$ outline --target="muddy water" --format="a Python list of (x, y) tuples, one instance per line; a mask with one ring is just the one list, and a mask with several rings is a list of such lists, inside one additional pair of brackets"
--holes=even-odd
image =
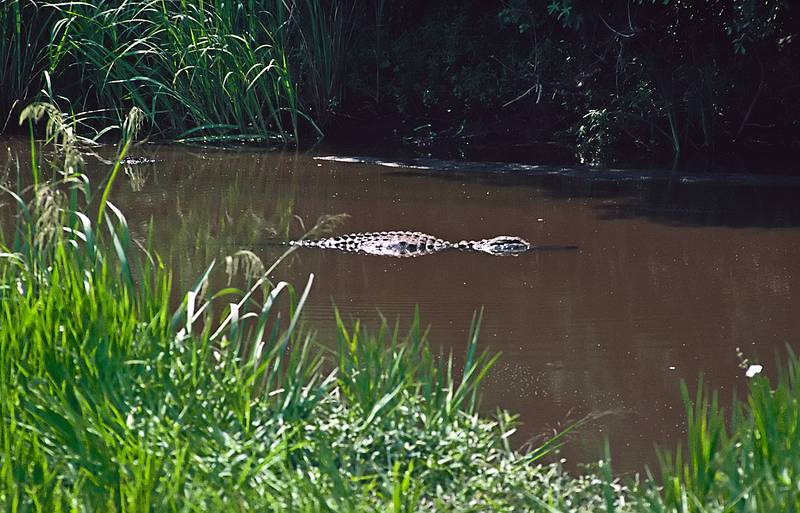
[[(693, 384), (700, 373), (726, 397), (745, 382), (735, 348), (774, 371), (773, 356), (787, 344), (800, 349), (800, 188), (796, 183), (723, 177), (713, 180), (657, 173), (615, 172), (591, 173), (552, 168), (512, 169), (498, 166), (427, 162), (418, 168), (318, 160), (310, 156), (146, 146), (135, 150), (139, 162), (129, 166), (112, 195), (137, 233), (144, 234), (150, 218), (155, 219), (155, 248), (174, 266), (179, 287), (189, 287), (211, 259), (246, 247), (268, 262), (283, 250), (272, 239), (299, 235), (323, 213), (347, 213), (350, 217), (336, 231), (418, 230), (453, 241), (512, 233), (541, 245), (576, 245), (578, 250), (534, 251), (512, 258), (449, 251), (417, 258), (397, 259), (302, 248), (275, 275), (300, 285), (311, 272), (317, 276), (305, 319), (323, 338), (332, 331), (333, 303), (346, 316), (376, 323), (380, 315), (408, 320), (417, 304), (424, 323), (430, 324), (432, 343), (460, 354), (474, 310), (485, 307), (480, 345), (503, 354), (485, 387), (483, 406), (490, 411), (500, 406), (518, 413), (522, 422), (519, 443), (588, 414), (605, 414), (571, 440), (563, 455), (571, 462), (594, 460), (604, 437), (609, 437), (617, 470), (631, 471), (655, 461), (653, 445), (675, 441), (683, 430), (679, 383), (682, 378)], [(93, 173), (108, 168), (89, 158)]]

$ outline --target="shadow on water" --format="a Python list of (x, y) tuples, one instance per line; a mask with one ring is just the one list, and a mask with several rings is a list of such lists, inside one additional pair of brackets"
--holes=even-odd
[(390, 162), (369, 158), (351, 160), (398, 169), (385, 174), (397, 178), (418, 178), (423, 174), (437, 179), (472, 183), (494, 187), (535, 187), (557, 199), (576, 198), (591, 198), (597, 200), (616, 200), (612, 203), (596, 206), (598, 217), (603, 220), (638, 219), (678, 226), (758, 227), (773, 228), (800, 226), (800, 177), (717, 173), (690, 174), (665, 171), (584, 169), (499, 163), (466, 163), (421, 159), (397, 162)]

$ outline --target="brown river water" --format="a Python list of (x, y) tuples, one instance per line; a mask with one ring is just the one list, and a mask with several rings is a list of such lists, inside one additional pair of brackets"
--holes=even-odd
[[(570, 466), (599, 458), (604, 438), (609, 438), (616, 471), (631, 472), (656, 462), (654, 445), (673, 444), (684, 431), (679, 382), (694, 385), (702, 372), (705, 382), (720, 389), (724, 403), (746, 383), (736, 350), (763, 363), (768, 374), (775, 373), (774, 355), (800, 344), (800, 180), (742, 175), (683, 175), (665, 172), (605, 171), (433, 161), (363, 163), (316, 159), (311, 155), (147, 145), (134, 148), (131, 161), (115, 187), (111, 200), (126, 213), (133, 233), (143, 236), (151, 219), (155, 219), (154, 248), (172, 265), (179, 290), (189, 288), (211, 260), (247, 248), (269, 263), (285, 249), (274, 240), (300, 236), (321, 214), (349, 214), (336, 233), (414, 229), (454, 241), (508, 234), (526, 238), (535, 245), (578, 247), (574, 249), (543, 249), (508, 258), (453, 250), (405, 260), (301, 247), (274, 275), (302, 287), (311, 272), (316, 276), (304, 319), (323, 341), (333, 333), (334, 303), (346, 319), (358, 318), (375, 327), (381, 317), (408, 322), (417, 304), (435, 346), (462, 355), (473, 311), (485, 308), (479, 346), (502, 354), (485, 383), (482, 406), (488, 413), (502, 407), (520, 415), (519, 443), (546, 434), (588, 414), (602, 415), (570, 439), (562, 454)], [(0, 157), (0, 171), (13, 183), (13, 159), (26, 159), (26, 142), (5, 140)], [(111, 167), (87, 156), (90, 174), (106, 173)]]

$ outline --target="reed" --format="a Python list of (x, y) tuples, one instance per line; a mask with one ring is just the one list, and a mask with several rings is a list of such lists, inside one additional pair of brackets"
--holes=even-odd
[(358, 25), (362, 20), (364, 3), (358, 2), (320, 2), (316, 0), (305, 0), (297, 3), (297, 15), (299, 19), (297, 35), (300, 42), (299, 47), (302, 54), (298, 61), (302, 66), (302, 73), (308, 78), (301, 92), (306, 99), (313, 116), (322, 125), (327, 124), (336, 112), (344, 97), (344, 76), (349, 62), (348, 53), (352, 48), (351, 40)]
[(158, 0), (126, 0), (122, 2), (39, 2), (31, 0), (5, 0), (0, 11), (0, 25), (11, 37), (0, 40), (0, 68), (4, 77), (4, 89), (0, 95), (0, 112), (7, 123), (15, 106), (23, 106), (46, 90), (50, 101), (69, 101), (73, 112), (94, 112), (95, 125), (122, 124), (126, 112), (135, 105), (146, 114), (152, 135), (184, 141), (212, 143), (255, 142), (271, 145), (299, 144), (301, 138), (312, 140), (322, 135), (321, 127), (341, 99), (341, 83), (349, 37), (355, 26), (356, 7), (329, 6), (312, 1), (258, 0), (241, 1), (165, 2)]
[(148, 114), (158, 131), (184, 141), (243, 141), (280, 142), (297, 141), (299, 118), (305, 115), (297, 101), (296, 86), (287, 54), (285, 31), (289, 30), (288, 13), (282, 2), (168, 2), (139, 0), (123, 2), (119, 5), (97, 4), (66, 5), (59, 7), (62, 17), (55, 33), (68, 43), (70, 61), (75, 64), (77, 74), (90, 84), (88, 101), (97, 105), (135, 105)]
[(0, 5), (0, 32), (4, 35), (0, 40), (0, 77), (2, 77), (2, 92), (0, 92), (0, 132), (4, 131), (21, 110), (35, 98), (42, 86), (43, 73), (55, 65), (56, 52), (49, 53), (48, 48), (51, 42), (50, 36), (55, 17), (55, 13), (44, 4), (14, 0), (4, 0)]
[(660, 469), (663, 492), (650, 494), (649, 511), (705, 512), (710, 511), (764, 512), (798, 510), (800, 504), (800, 435), (800, 361), (790, 348), (785, 357), (776, 359), (777, 379), (774, 385), (765, 376), (756, 376), (748, 385), (745, 401), (733, 399), (729, 416), (720, 405), (715, 391), (709, 391), (700, 381), (693, 401), (686, 386), (682, 387), (687, 416), (687, 439), (685, 452), (680, 447), (674, 452), (662, 451)]

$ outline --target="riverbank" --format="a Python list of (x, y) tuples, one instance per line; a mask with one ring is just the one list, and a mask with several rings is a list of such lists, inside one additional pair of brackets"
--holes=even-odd
[[(314, 276), (300, 289), (266, 279), (270, 273), (244, 253), (233, 256), (248, 277), (246, 289), (207, 290), (215, 267), (212, 263), (174, 311), (170, 308), (171, 276), (147, 241), (136, 241), (129, 232), (125, 216), (107, 199), (117, 164), (103, 187), (95, 188), (78, 174), (81, 158), (68, 136), (57, 168), (33, 156), (32, 187), (7, 193), (16, 215), (0, 259), (0, 349), (0, 477), (0, 505), (11, 511), (253, 511), (403, 511), (513, 508), (529, 494), (555, 506), (569, 500), (601, 505), (599, 481), (570, 479), (555, 466), (538, 466), (538, 462), (559, 444), (561, 434), (523, 454), (508, 446), (515, 419), (505, 412), (492, 419), (477, 414), (478, 387), (495, 358), (476, 349), (481, 317), (474, 318), (469, 349), (459, 370), (451, 358), (433, 356), (417, 318), (404, 337), (385, 325), (375, 332), (340, 322), (335, 353), (317, 344), (302, 326), (302, 313)], [(552, 486), (564, 486), (576, 495), (545, 496)], [(125, 137), (130, 138), (136, 124), (129, 120)]]
[[(620, 484), (607, 461), (577, 477), (562, 471), (551, 451), (565, 439), (563, 432), (536, 448), (516, 451), (509, 443), (515, 417), (502, 411), (492, 418), (480, 414), (477, 406), (483, 379), (496, 358), (478, 350), (480, 317), (474, 319), (460, 373), (451, 357), (435, 357), (416, 318), (405, 337), (385, 325), (374, 331), (339, 321), (335, 344), (318, 345), (302, 325), (302, 313), (315, 278), (310, 276), (302, 288), (265, 278), (271, 273), (246, 253), (236, 254), (226, 272), (245, 271), (247, 287), (214, 289), (210, 285), (217, 269), (212, 263), (189, 290), (173, 291), (172, 277), (147, 240), (135, 240), (123, 214), (108, 201), (116, 165), (100, 188), (80, 176), (80, 156), (67, 138), (64, 148), (54, 168), (34, 156), (32, 187), (9, 194), (5, 207), (14, 210), (16, 225), (6, 227), (0, 266), (0, 398), (0, 477), (0, 504), (11, 510), (198, 511), (262, 510), (349, 511), (721, 511), (734, 506), (743, 511), (773, 511), (797, 507), (800, 452), (797, 426), (800, 361), (790, 352), (773, 382), (757, 373), (749, 383), (746, 400), (734, 401), (727, 415), (716, 393), (684, 390), (688, 431), (685, 448), (662, 453), (660, 474)], [(129, 119), (124, 135), (131, 139), (136, 123)], [(169, 305), (176, 292), (182, 299), (177, 309)]]
[(0, 7), (0, 26), (9, 37), (0, 42), (0, 131), (14, 128), (20, 110), (34, 100), (47, 100), (72, 113), (76, 128), (87, 134), (121, 121), (132, 105), (146, 113), (150, 138), (208, 144), (253, 144), (270, 147), (309, 147), (325, 136), (346, 146), (377, 134), (413, 154), (484, 160), (513, 154), (513, 160), (539, 164), (646, 167), (799, 174), (792, 157), (798, 151), (798, 61), (800, 49), (796, 9), (783, 0), (726, 2), (719, 6), (685, 5), (679, 2), (578, 2), (573, 0), (491, 3), (476, 0), (434, 5), (419, 1), (394, 4), (377, 0), (325, 5), (314, 0), (227, 2), (172, 2), (126, 1), (117, 6), (9, 0)]

